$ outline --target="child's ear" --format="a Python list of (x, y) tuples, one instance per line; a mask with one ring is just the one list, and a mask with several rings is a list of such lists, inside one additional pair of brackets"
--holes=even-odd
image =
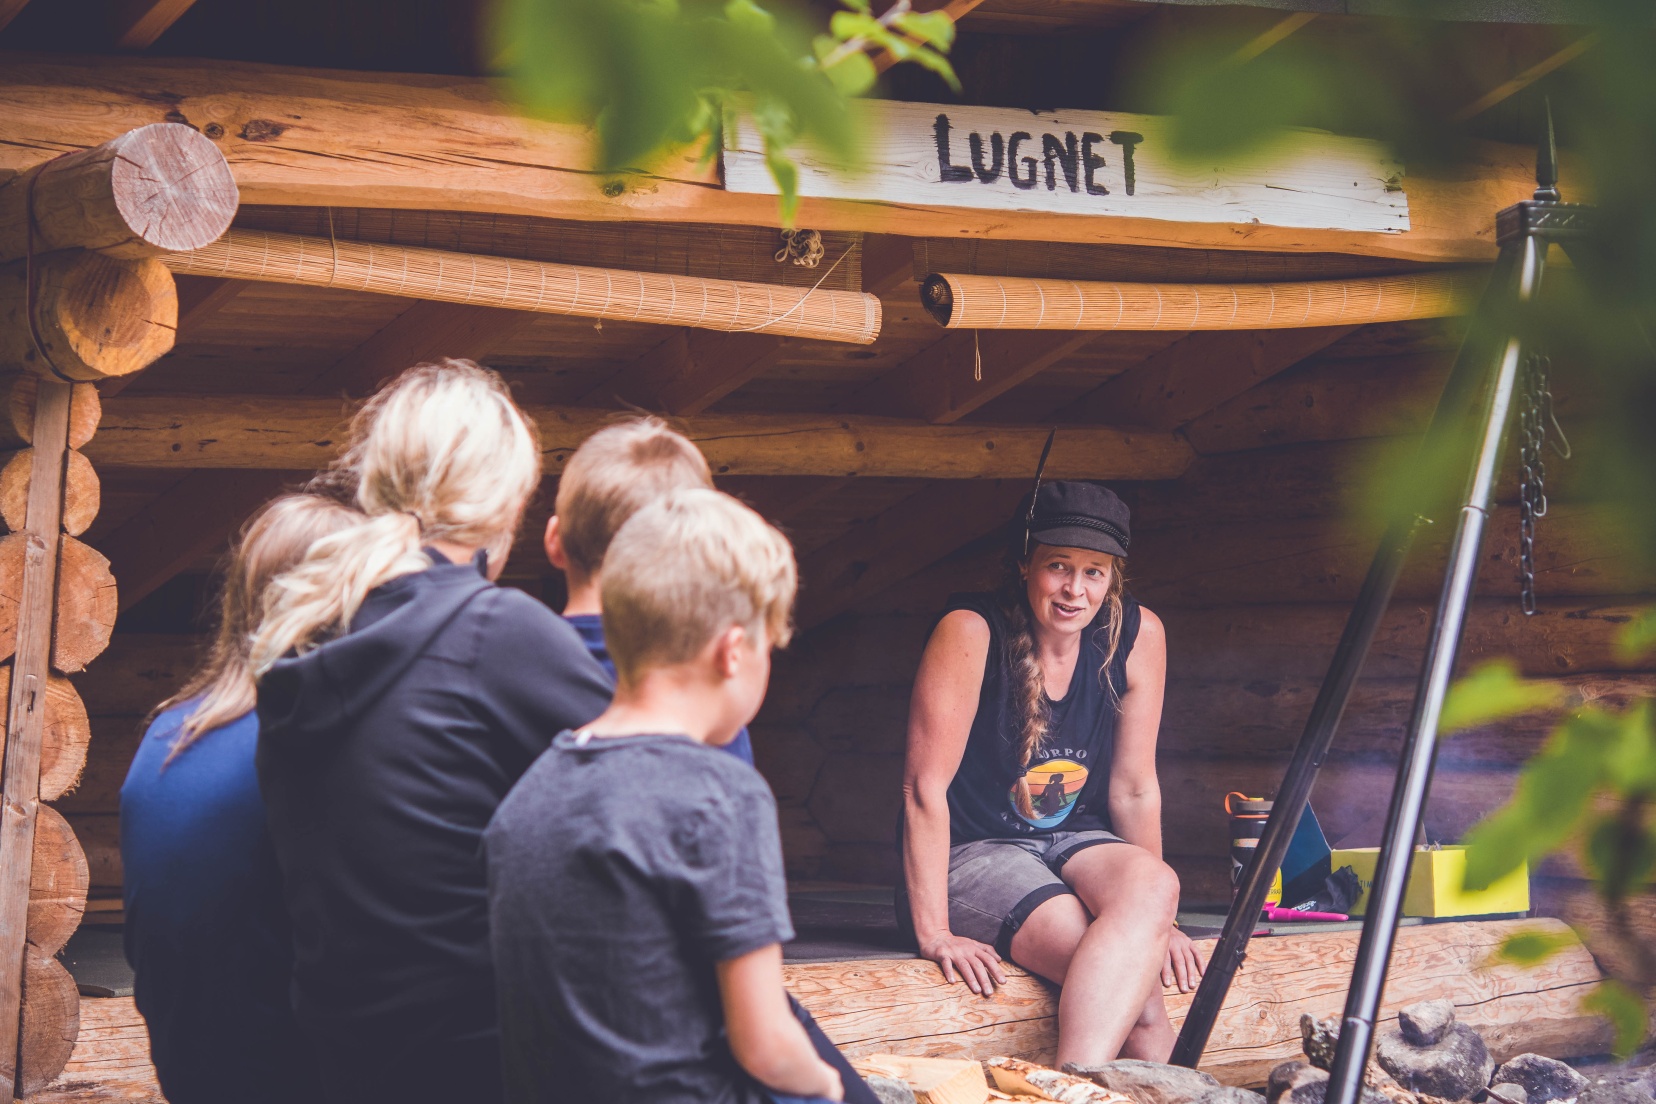
[(543, 539), (543, 546), (548, 560), (552, 566), (567, 573), (568, 569), (568, 559), (561, 540), (559, 518), (554, 514), (548, 520)]
[(738, 625), (732, 625), (716, 639), (714, 653), (715, 663), (722, 678), (729, 679), (736, 677), (740, 670), (743, 660), (742, 654), (747, 635), (745, 629)]

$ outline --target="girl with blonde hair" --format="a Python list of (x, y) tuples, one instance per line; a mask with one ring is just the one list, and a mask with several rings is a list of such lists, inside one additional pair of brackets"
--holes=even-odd
[(501, 1100), (497, 1016), (480, 843), (496, 806), (557, 732), (586, 723), (607, 707), (612, 685), (566, 622), (523, 592), (494, 586), (541, 471), (536, 434), (497, 376), (469, 362), (447, 360), (411, 369), (374, 396), (355, 419), (344, 461), (363, 521), (313, 546), (304, 561), (272, 583), (269, 612), (251, 647), (258, 678), (259, 774), (295, 934), (294, 1002), (299, 1022), (315, 1048), (326, 1100), (343, 1102)]
[(292, 939), (255, 770), (257, 729), (249, 649), (269, 581), (301, 560), (312, 543), (359, 521), (356, 512), (325, 497), (304, 494), (279, 497), (250, 520), (228, 561), (218, 633), (203, 665), (180, 692), (161, 705), (139, 746), (120, 794), (126, 955), (135, 973), (135, 999), (148, 1027), (152, 1055), (163, 1091), (173, 1104), (222, 1101), (228, 1085), (244, 1100), (282, 1102), (308, 1098), (316, 1092), (316, 1072), (294, 1021), (288, 991), (293, 959)]

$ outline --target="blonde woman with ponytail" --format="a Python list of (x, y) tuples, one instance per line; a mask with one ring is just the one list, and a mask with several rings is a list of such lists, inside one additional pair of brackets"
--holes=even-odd
[(315, 1095), (316, 1075), (290, 1008), (288, 988), (294, 949), (255, 769), (257, 726), (249, 649), (269, 581), (301, 560), (312, 543), (361, 520), (355, 511), (323, 496), (285, 495), (264, 506), (246, 526), (228, 561), (223, 587), (220, 625), (204, 664), (180, 692), (161, 705), (135, 755), (122, 789), (120, 817), (126, 955), (135, 975), (135, 1001), (147, 1024), (151, 1053), (165, 1097), (173, 1104), (217, 1104), (233, 1085), (240, 1101), (281, 1104)]
[(481, 839), (496, 806), (558, 732), (585, 724), (606, 708), (613, 688), (571, 627), (534, 598), (494, 585), (541, 472), (536, 434), (497, 376), (469, 362), (449, 360), (411, 369), (374, 396), (354, 420), (340, 481), (353, 487), (362, 522), (313, 545), (304, 560), (271, 583), (266, 616), (252, 642), (260, 727), (258, 768), (295, 938), (294, 1008), (318, 1061), (324, 1101), (491, 1102), (503, 1098)]
[(939, 964), (945, 978), (986, 996), (1006, 980), (999, 964), (1007, 959), (1060, 985), (1058, 1062), (1093, 1067), (1120, 1057), (1166, 1062), (1175, 1039), (1163, 1002), (1163, 986), (1194, 989), (1202, 970), (1189, 941), (1174, 925), (1180, 884), (1161, 857), (1160, 792), (1154, 764), (1166, 662), (1163, 625), (1124, 590), (1130, 512), (1116, 495), (1095, 483), (1059, 482), (1040, 486), (1017, 516), (1009, 580), (999, 593), (956, 595), (934, 631), (923, 656), (912, 696), (904, 785), (903, 882), (897, 909), (923, 956)]

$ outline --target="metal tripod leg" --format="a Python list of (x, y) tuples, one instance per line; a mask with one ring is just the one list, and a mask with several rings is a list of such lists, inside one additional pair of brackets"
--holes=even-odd
[[(1244, 872), (1227, 919), (1175, 1045), (1171, 1063), (1195, 1068), (1200, 1060), (1235, 975), (1240, 968), (1273, 879), (1282, 862), (1391, 597), (1420, 519), (1431, 504), (1421, 500), (1388, 525), (1355, 603), (1277, 795), (1262, 838)], [(1503, 250), (1445, 387), (1421, 447), (1418, 469), (1425, 474), (1442, 469), (1447, 456), (1459, 450), (1466, 416), (1498, 350), (1502, 331), (1491, 323), (1501, 301), (1509, 295), (1518, 259), (1517, 250)]]
[[(1482, 424), (1474, 466), (1464, 496), (1451, 549), (1448, 570), (1433, 620), (1415, 704), (1408, 728), (1399, 775), (1393, 793), (1343, 1019), (1339, 1043), (1325, 1104), (1355, 1104), (1359, 1097), (1421, 817), (1435, 760), (1437, 730), (1479, 564), (1485, 525), (1495, 483), (1502, 442), (1523, 349), (1520, 336), (1514, 332), (1507, 338), (1484, 402)], [(1517, 301), (1520, 310), (1535, 298), (1543, 275), (1546, 242), (1526, 235), (1507, 248), (1519, 250)]]

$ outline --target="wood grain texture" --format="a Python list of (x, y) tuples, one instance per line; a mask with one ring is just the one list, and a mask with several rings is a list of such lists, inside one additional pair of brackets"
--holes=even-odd
[[(944, 985), (934, 964), (916, 959), (795, 965), (784, 968), (787, 985), (840, 1047), (853, 1056), (888, 1051), (981, 1060), (1000, 1053), (1050, 1063), (1056, 1041), (1054, 993), (1046, 984), (1008, 965), (1009, 983), (987, 999), (974, 996), (961, 985)], [(1578, 1001), (1602, 977), (1587, 951), (1577, 945), (1536, 970), (1485, 965), (1494, 949), (1512, 931), (1538, 929), (1563, 934), (1568, 930), (1555, 920), (1449, 923), (1400, 930), (1386, 992), (1387, 1021), (1395, 1017), (1395, 1009), (1418, 1000), (1448, 996), (1456, 1003), (1458, 1019), (1482, 1031), (1499, 1060), (1526, 1050), (1568, 1056), (1596, 1053), (1608, 1042), (1604, 1023), (1580, 1011)], [(1340, 1008), (1356, 951), (1358, 932), (1265, 937), (1253, 942), (1206, 1052), (1202, 1068), (1229, 1084), (1260, 1085), (1273, 1065), (1300, 1054), (1299, 1014), (1333, 1015)], [(1193, 996), (1169, 991), (1166, 999), (1177, 1027)], [(1210, 953), (1212, 940), (1197, 940), (1199, 953)]]
[(67, 251), (36, 258), (34, 269), (36, 288), (31, 331), (23, 260), (0, 266), (0, 364), (24, 367), (43, 375), (53, 375), (53, 369), (72, 380), (89, 381), (125, 376), (143, 369), (172, 349), (177, 329), (177, 297), (171, 273), (155, 258), (126, 262), (87, 251)]
[(33, 251), (36, 255), (81, 247), (128, 259), (203, 247), (228, 229), (238, 206), (236, 182), (218, 147), (195, 129), (175, 122), (153, 122), (42, 166), (31, 185), (25, 176), (0, 185), (0, 261), (16, 260), (30, 252), (28, 204), (32, 203)]
[(687, 329), (677, 331), (589, 393), (582, 401), (604, 404), (621, 402), (682, 416), (700, 413), (776, 364), (788, 349), (787, 339), (768, 334), (720, 333)]
[[(486, 79), (312, 71), (225, 62), (143, 60), (89, 66), (76, 60), (18, 56), (5, 58), (11, 111), (0, 122), (0, 169), (28, 167), (67, 149), (97, 145), (116, 133), (178, 114), (195, 126), (222, 128), (221, 146), (246, 203), (459, 210), (590, 220), (630, 220), (776, 226), (775, 198), (722, 191), (690, 150), (653, 171), (610, 179), (588, 172), (591, 136), (580, 127), (531, 121), (513, 114)], [(1489, 213), (1533, 193), (1533, 151), (1526, 147), (1469, 143), (1465, 163), (1448, 172), (1407, 176), (1411, 228), (1403, 233), (1295, 230), (1250, 225), (1176, 224), (1141, 218), (1009, 213), (804, 199), (796, 224), (813, 228), (918, 235), (1344, 253), (1434, 260), (1490, 260), (1496, 252)]]
[(118, 48), (132, 50), (146, 50), (193, 5), (196, 0), (118, 0), (115, 15), (115, 41)]
[[(48, 802), (56, 801), (78, 784), (86, 765), (92, 733), (88, 712), (73, 684), (66, 678), (55, 674), (48, 677), (45, 701), (45, 716), (40, 765), (40, 800)], [(0, 699), (9, 699), (11, 666), (0, 666)]]
[[(68, 452), (64, 480), (63, 531), (73, 536), (81, 535), (96, 518), (101, 505), (100, 483), (90, 461), (80, 452), (72, 450)], [(26, 448), (14, 452), (0, 467), (0, 519), (11, 532), (23, 530), (27, 503), (28, 489), (33, 466), (34, 449)]]
[(85, 910), (89, 881), (87, 858), (68, 822), (48, 804), (38, 809), (33, 847), (27, 918), (27, 940), (31, 953), (44, 957), (56, 954), (66, 943), (78, 926)]
[[(884, 418), (759, 414), (708, 415), (685, 419), (679, 428), (701, 447), (716, 475), (876, 475), (910, 478), (976, 479), (1024, 478), (1033, 470), (1047, 433), (1043, 427), (966, 425), (942, 426)], [(329, 464), (341, 446), (349, 410), (337, 400), (288, 398), (278, 406), (254, 397), (127, 394), (107, 402), (99, 435), (85, 450), (96, 465), (103, 467), (314, 469)], [(1058, 436), (1048, 465), (1049, 478), (1149, 479), (1174, 478), (1193, 458), (1187, 446), (1171, 434), (1079, 426)], [(538, 426), (548, 471), (555, 472), (585, 437), (608, 423), (612, 412), (593, 408), (530, 406), (525, 409)]]
[[(917, 417), (936, 424), (952, 424), (1084, 348), (1094, 340), (1094, 334), (1069, 332), (1031, 333), (994, 331), (975, 333), (948, 334), (866, 388), (860, 405), (874, 412)], [(1111, 424), (1137, 424), (1127, 419), (1110, 419)]]
[(80, 1000), (75, 982), (63, 965), (51, 956), (37, 956), (30, 953), (23, 974), (19, 1053), (14, 1091), (25, 1098), (47, 1085), (63, 1071), (77, 1041), (80, 1024)]
[(116, 998), (91, 998), (80, 1001), (79, 1031), (72, 1050), (60, 1075), (28, 1098), (28, 1104), (165, 1104), (150, 1055), (147, 1027), (132, 997)]
[(988, 1087), (981, 1066), (976, 1062), (954, 1059), (929, 1058), (877, 1053), (853, 1060), (853, 1065), (863, 1076), (876, 1075), (897, 1079), (907, 1084), (915, 1096), (916, 1104), (985, 1104), (988, 1098)]
[[(32, 443), (34, 414), (40, 376), (34, 372), (22, 371), (0, 376), (0, 448), (15, 449), (27, 446)], [(96, 432), (102, 413), (99, 388), (90, 382), (73, 384), (67, 442), (70, 449), (78, 449), (85, 445)]]
[[(74, 539), (60, 536), (63, 473), (73, 388), (63, 382), (42, 380), (38, 385), (32, 438), (36, 456), (27, 505), (26, 530), (0, 542), (18, 549), (16, 575), (3, 580), (16, 588), (16, 609), (12, 629), (12, 679), (8, 694), (3, 767), (0, 771), (0, 1099), (23, 1094), (54, 1076), (62, 1065), (53, 1046), (65, 1030), (71, 1046), (76, 1028), (71, 1018), (77, 996), (70, 980), (68, 1012), (61, 1015), (60, 983), (40, 974), (26, 949), (29, 891), (40, 788), (39, 783), (45, 723), (45, 693), (54, 639), (54, 593), (61, 543)], [(66, 979), (61, 967), (47, 960)]]

